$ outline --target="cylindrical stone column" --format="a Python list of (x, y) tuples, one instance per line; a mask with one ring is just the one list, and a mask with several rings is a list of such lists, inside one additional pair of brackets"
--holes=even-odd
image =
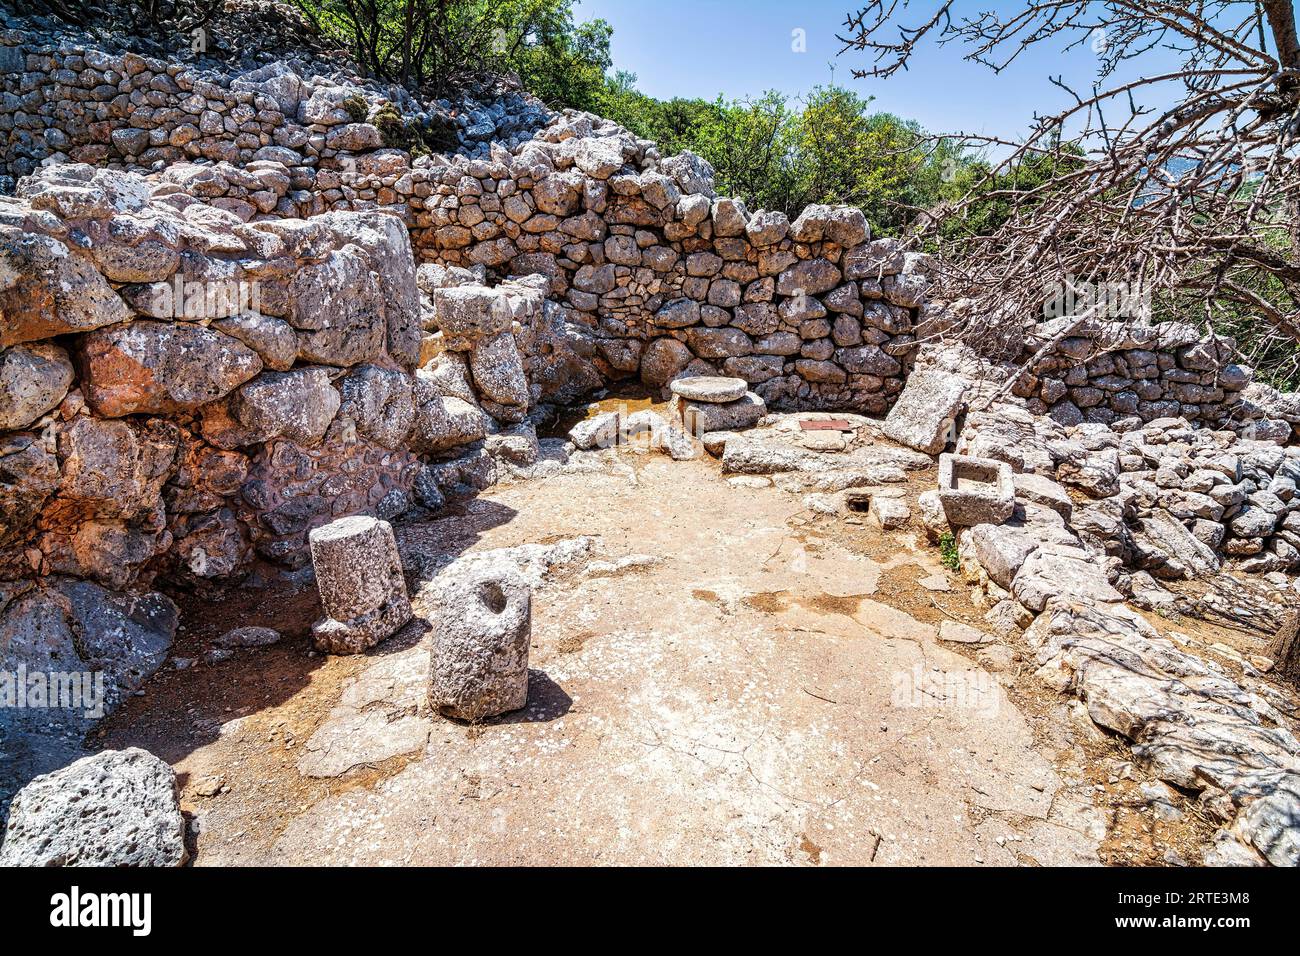
[(360, 653), (390, 636), (411, 618), (411, 608), (394, 535), (390, 523), (367, 515), (358, 515), (340, 519), (312, 530), (309, 535), (310, 552), (326, 617), (313, 627), (314, 642), (318, 649), (331, 653)]

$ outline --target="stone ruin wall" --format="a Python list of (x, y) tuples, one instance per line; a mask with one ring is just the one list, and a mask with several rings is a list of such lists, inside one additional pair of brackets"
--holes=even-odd
[[(906, 374), (926, 285), (924, 256), (901, 253), (890, 239), (872, 243), (860, 213), (816, 207), (792, 226), (780, 213), (749, 213), (740, 203), (716, 199), (708, 166), (691, 156), (663, 159), (654, 145), (592, 116), (554, 118), (539, 103), (517, 93), (482, 108), (416, 102), (403, 91), (389, 90), (403, 114), (440, 114), (459, 131), (460, 153), (418, 157), (384, 146), (384, 134), (346, 108), (359, 95), (373, 117), (389, 99), (378, 89), (276, 62), (245, 73), (160, 60), (32, 33), (23, 20), (8, 19), (0, 36), (0, 62), (6, 65), (0, 131), (8, 137), (0, 175), (25, 174), (48, 157), (133, 169), (154, 168), (189, 195), (249, 220), (267, 216), (303, 218), (338, 209), (386, 209), (407, 224), (417, 257), (426, 262), (488, 268), (493, 276), (543, 274), (550, 280), (549, 296), (569, 308), (575, 325), (584, 329), (597, 366), (608, 379), (639, 375), (654, 387), (688, 367), (741, 376), (773, 407), (887, 411)], [(1231, 343), (1207, 347), (1195, 327), (1169, 325), (1152, 342), (1100, 349), (1084, 335), (1075, 335), (1016, 389), (1067, 423), (1181, 415), (1193, 421), (1223, 421), (1250, 372), (1231, 363)]]
[[(45, 161), (82, 162), (119, 168), (153, 170), (184, 161), (228, 162), (241, 168), (268, 158), (284, 164), (293, 188), (279, 192), (277, 207), (263, 208), (261, 195), (252, 201), (261, 212), (292, 216), (324, 211), (343, 201), (373, 202), (377, 196), (363, 188), (344, 198), (337, 182), (317, 184), (317, 171), (344, 168), (335, 157), (381, 148), (385, 138), (374, 125), (353, 123), (346, 100), (357, 95), (369, 103), (372, 115), (389, 103), (410, 125), (448, 131), (460, 152), (485, 156), (492, 141), (516, 146), (549, 120), (551, 113), (537, 100), (517, 90), (488, 90), (489, 103), (472, 98), (419, 102), (401, 87), (344, 79), (338, 64), (301, 48), (302, 37), (260, 38), (260, 45), (296, 53), (249, 69), (189, 56), (164, 59), (141, 54), (49, 20), (41, 26), (0, 9), (0, 185), (12, 183)], [(275, 8), (281, 17), (294, 15), (278, 4)]]
[[(9, 173), (30, 172), (42, 157), (71, 162), (36, 169), (0, 207), (5, 259), (1, 508), (4, 580), (64, 573), (120, 589), (148, 583), (159, 571), (201, 581), (238, 579), (257, 556), (295, 568), (305, 561), (305, 531), (333, 517), (364, 511), (396, 516), (416, 502), (489, 483), (502, 455), (528, 456), (527, 417), (541, 402), (568, 401), (623, 377), (660, 387), (676, 375), (717, 371), (745, 379), (772, 408), (886, 412), (902, 388), (926, 317), (927, 258), (878, 238), (856, 208), (813, 206), (794, 221), (715, 195), (709, 165), (689, 154), (668, 158), (615, 125), (584, 114), (545, 117), (524, 97), (461, 118), (461, 153), (412, 159), (342, 105), (360, 94), (373, 115), (385, 99), (371, 88), (278, 65), (225, 74), (38, 37), (11, 19), (0, 37), (5, 73), (1, 117)], [(1218, 422), (1228, 417), (1251, 374), (1233, 363), (1230, 344), (1205, 344), (1189, 326), (1166, 326), (1123, 343), (1082, 331), (1015, 385), (1018, 393), (1066, 424), (1169, 417)], [(157, 308), (160, 288), (181, 292), (187, 284), (254, 284), (260, 300), (251, 316)]]
[[(1231, 339), (1207, 337), (1205, 331), (1184, 322), (1170, 322), (1144, 327), (1122, 322), (1090, 321), (1075, 325), (1047, 357), (1033, 361), (1039, 349), (1074, 321), (1066, 318), (1040, 323), (1027, 340), (1020, 362), (1029, 370), (1017, 378), (1012, 393), (1027, 400), (1026, 406), (1033, 414), (1046, 414), (1068, 427), (1084, 423), (1111, 425), (1127, 420), (1144, 422), (1181, 417), (1196, 423), (1244, 426), (1247, 422), (1267, 417), (1266, 412), (1243, 400), (1243, 392), (1251, 386), (1254, 371), (1239, 363)], [(1285, 440), (1291, 429), (1282, 425), (1281, 439)]]

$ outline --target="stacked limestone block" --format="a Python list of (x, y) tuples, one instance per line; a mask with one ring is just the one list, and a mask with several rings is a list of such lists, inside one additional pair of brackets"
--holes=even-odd
[[(475, 100), (421, 102), (400, 87), (381, 87), (338, 68), (346, 65), (305, 40), (296, 24), (278, 41), (262, 26), (254, 35), (236, 35), (241, 49), (267, 45), (276, 52), (239, 65), (190, 54), (188, 34), (176, 32), (184, 48), (153, 56), (133, 36), (93, 37), (56, 21), (38, 22), (0, 12), (0, 178), (18, 179), (47, 159), (149, 169), (186, 160), (222, 161), (242, 167), (260, 159), (281, 162), (292, 171), (293, 194), (283, 201), (281, 216), (303, 215), (313, 202), (327, 208), (364, 208), (395, 202), (390, 183), (379, 183), (398, 153), (408, 165), (407, 154), (385, 149), (385, 137), (373, 121), (390, 106), (413, 134), (435, 128), (461, 150), (485, 155), (489, 140), (515, 144), (527, 138), (551, 116), (539, 101), (514, 89), (487, 90)], [(294, 12), (262, 8), (254, 12), (267, 20), (294, 20)], [(227, 21), (239, 10), (226, 9), (219, 16)], [(381, 157), (350, 162), (376, 151)], [(317, 171), (331, 171), (318, 182)]]
[(1118, 428), (1088, 422), (1069, 427), (1009, 403), (969, 413), (957, 450), (1007, 462), (1015, 472), (1055, 479), (1084, 498), (1072, 508), (1071, 527), (1100, 553), (1164, 579), (1204, 578), (1226, 567), (1254, 573), (1300, 572), (1300, 447), (1243, 436), (1233, 431), (1194, 426), (1182, 417), (1117, 423)]
[[(1066, 427), (1082, 423), (1107, 424), (1134, 418), (1147, 422), (1164, 418), (1182, 418), (1198, 422), (1220, 423), (1230, 418), (1241, 391), (1251, 383), (1252, 370), (1236, 363), (1234, 343), (1228, 339), (1212, 339), (1201, 329), (1177, 321), (1147, 327), (1136, 323), (1085, 321), (1058, 342), (1051, 354), (1033, 363), (1016, 384), (1016, 394), (1030, 400), (1028, 406), (1034, 413), (1046, 413)], [(1075, 320), (1067, 317), (1039, 324), (1028, 339), (1022, 361), (1027, 361)]]
[(419, 354), (420, 306), (406, 230), (396, 218), (382, 214), (347, 213), (245, 224), (236, 214), (202, 203), (173, 184), (81, 165), (64, 165), (22, 181), (17, 199), (0, 201), (0, 439), (4, 479), (0, 505), (0, 580), (64, 573), (124, 589), (166, 568), (198, 579), (224, 579), (242, 572), (254, 554), (294, 564), (306, 562), (306, 531), (323, 520), (364, 511), (395, 515), (406, 509), (418, 465), (406, 438), (419, 425), (413, 374)]
[(860, 210), (812, 207), (791, 224), (781, 213), (749, 213), (741, 203), (715, 196), (710, 167), (690, 154), (662, 159), (654, 145), (587, 113), (553, 117), (516, 92), (471, 109), (450, 108), (464, 152), (413, 157), (380, 132), (379, 115), (389, 105), (418, 126), (434, 106), (311, 69), (300, 60), (244, 70), (211, 62), (202, 67), (68, 41), (51, 43), (14, 21), (0, 35), (0, 48), (16, 69), (4, 80), (9, 128), (5, 153), (11, 174), (28, 172), (41, 159), (69, 159), (129, 168), (164, 168), (163, 177), (181, 191), (250, 222), (269, 217), (307, 217), (333, 210), (387, 210), (407, 224), (420, 258), (445, 265), (484, 266), (499, 276), (541, 274), (550, 281), (550, 299), (572, 313), (570, 333), (607, 379), (635, 375), (657, 388), (684, 370), (742, 377), (773, 407), (846, 408), (883, 413), (902, 386), (916, 313), (925, 292), (926, 258), (901, 253), (891, 240), (872, 241)]
[[(950, 528), (942, 507), (919, 502), (930, 534), (955, 531), (961, 563), (992, 628), (1017, 641), (1039, 681), (1057, 693), (1075, 696), (1092, 721), (1130, 741), (1138, 771), (1197, 795), (1203, 817), (1221, 825), (1203, 859), (1208, 865), (1296, 865), (1300, 858), (1300, 777), (1296, 772), (1300, 746), (1290, 728), (1291, 704), (1260, 676), (1265, 659), (1236, 655), (1237, 667), (1195, 650), (1206, 642), (1171, 629), (1167, 634), (1126, 606), (1126, 599), (1150, 610), (1185, 608), (1184, 602), (1155, 580), (1201, 579), (1204, 605), (1270, 628), (1296, 601), (1300, 555), (1290, 526), (1300, 507), (1294, 491), (1300, 471), (1300, 447), (1281, 444), (1289, 434), (1265, 441), (1172, 418), (1064, 425), (1015, 399), (969, 410), (956, 447), (960, 453), (986, 456), (1012, 472), (1013, 508), (970, 527)], [(1264, 572), (1248, 590), (1219, 570)]]
[(744, 379), (703, 375), (679, 377), (669, 384), (674, 397), (669, 408), (673, 418), (679, 420), (686, 431), (701, 438), (709, 433), (733, 432), (753, 427), (766, 415), (766, 406), (761, 398), (749, 390)]
[(413, 169), (416, 182), (428, 181), (432, 192), (412, 207), (413, 240), (424, 259), (469, 267), (480, 265), (503, 274), (542, 274), (550, 281), (550, 295), (570, 310), (595, 352), (598, 366), (609, 379), (637, 375), (648, 385), (660, 388), (681, 373), (726, 375), (745, 379), (762, 399), (776, 407), (849, 408), (883, 413), (902, 385), (917, 309), (925, 301), (928, 259), (901, 251), (892, 239), (873, 240), (861, 211), (845, 207), (811, 206), (792, 223), (782, 213), (751, 213), (739, 201), (716, 197), (708, 163), (688, 153), (662, 160), (655, 149), (614, 124), (583, 114), (568, 114), (513, 151), (493, 148), (490, 160), (454, 159)]

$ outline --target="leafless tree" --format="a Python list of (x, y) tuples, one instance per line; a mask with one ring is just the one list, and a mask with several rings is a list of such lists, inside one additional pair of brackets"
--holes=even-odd
[[(1292, 0), (1024, 0), (1006, 12), (963, 13), (968, 3), (876, 0), (846, 17), (842, 51), (863, 54), (869, 63), (854, 76), (886, 78), (906, 69), (918, 47), (928, 42), (961, 47), (963, 58), (1000, 72), (1035, 44), (1057, 44), (1066, 52), (1086, 44), (1098, 55), (1097, 79), (1088, 90), (1075, 90), (1059, 76), (1050, 80), (1068, 99), (1060, 112), (1035, 116), (1023, 140), (960, 134), (964, 143), (1005, 154), (967, 195), (919, 217), (911, 242), (939, 244), (938, 298), (957, 304), (958, 325), (972, 344), (1008, 348), (1007, 321), (1041, 315), (1045, 290), (1057, 283), (1132, 283), (1179, 309), (1182, 318), (1210, 321), (1227, 314), (1257, 316), (1271, 335), (1300, 343), (1300, 47)], [(1010, 217), (990, 234), (977, 235), (962, 227), (979, 203), (1002, 198), (1011, 204)], [(1028, 161), (1050, 162), (1053, 174), (1031, 186), (1017, 186), (1007, 174)], [(1177, 67), (1134, 75), (1160, 50), (1174, 51)], [(1100, 313), (1101, 305), (1078, 312), (1061, 335)]]

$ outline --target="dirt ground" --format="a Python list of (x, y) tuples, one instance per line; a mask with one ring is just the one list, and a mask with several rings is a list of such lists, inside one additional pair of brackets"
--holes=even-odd
[[(916, 530), (883, 532), (865, 514), (818, 514), (799, 494), (728, 484), (716, 463), (610, 452), (603, 469), (501, 485), (433, 520), (397, 526), (418, 620), (366, 656), (328, 658), (311, 652), (307, 632), (320, 610), (311, 584), (234, 592), (220, 603), (184, 598), (175, 655), (197, 661), (183, 670), (169, 664), (101, 732), (101, 746), (144, 746), (176, 766), (193, 834), (194, 864), (874, 864), (1039, 865), (1195, 863), (1212, 827), (1183, 799), (1179, 820), (1159, 820), (1134, 793), (1144, 779), (1122, 743), (1096, 729), (1079, 707), (1039, 686), (1014, 643), (940, 643), (937, 629), (946, 618), (982, 626), (982, 610)], [(428, 666), (420, 570), (457, 553), (569, 541), (591, 535), (590, 551), (552, 569), (534, 595), (529, 707), (475, 727), (430, 715), (423, 696)], [(217, 664), (200, 660), (209, 640), (240, 623), (277, 627), (287, 639)], [(908, 498), (933, 485), (933, 473), (917, 473), (902, 490)]]

